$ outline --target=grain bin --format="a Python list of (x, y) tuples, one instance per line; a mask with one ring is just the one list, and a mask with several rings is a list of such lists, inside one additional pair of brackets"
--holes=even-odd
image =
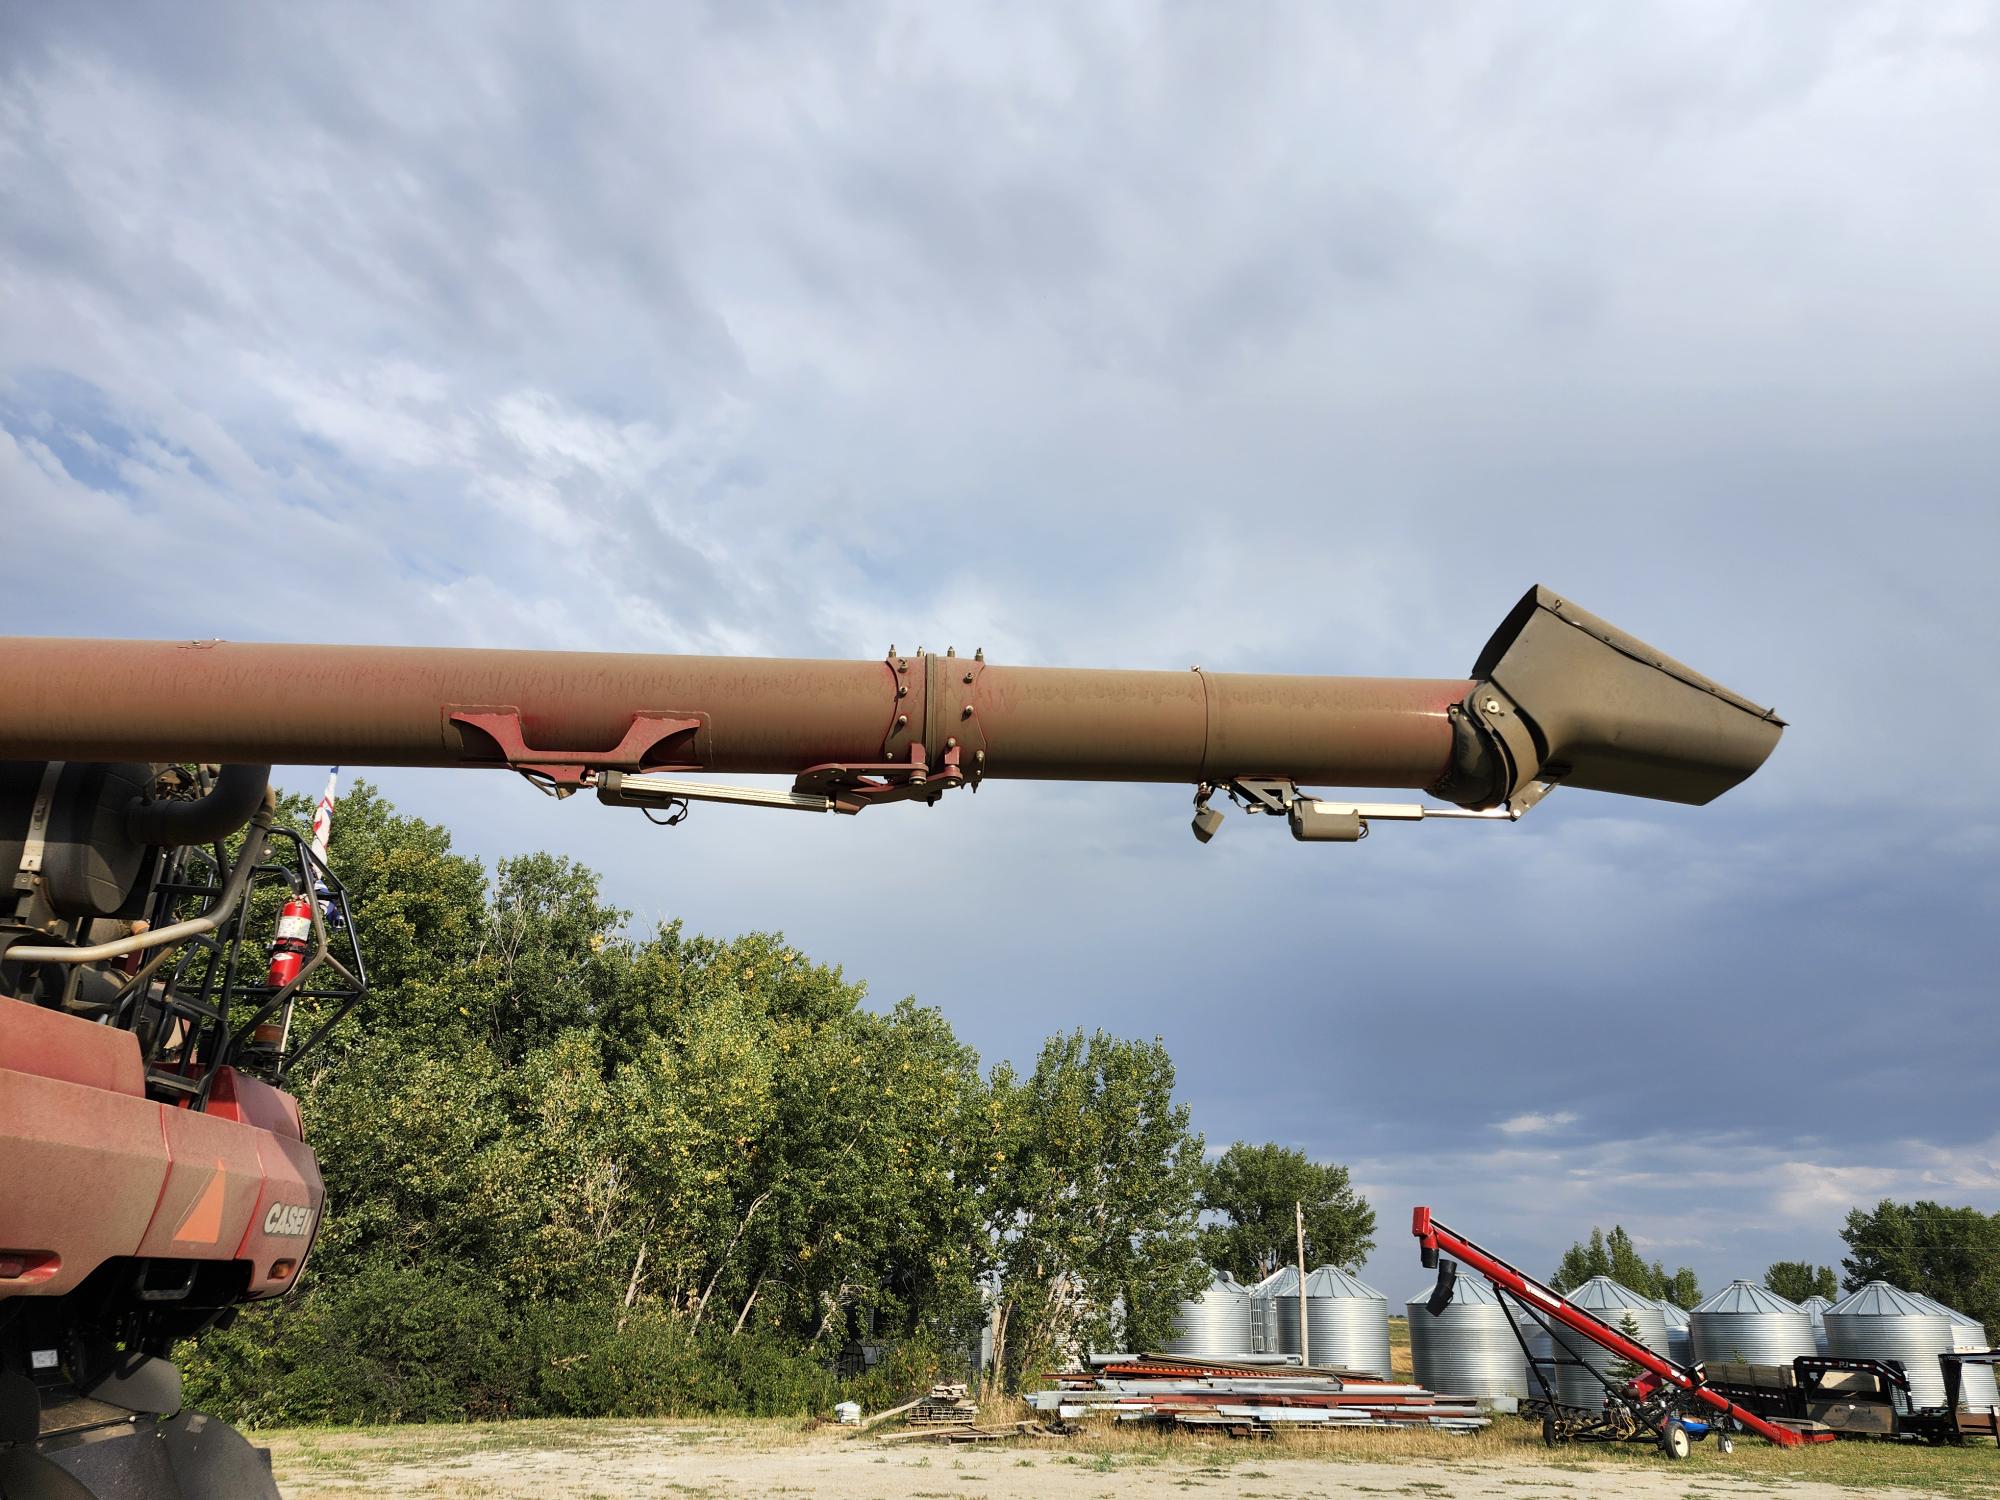
[[(1263, 1307), (1268, 1351), (1274, 1354), (1284, 1353), (1296, 1355), (1298, 1351), (1296, 1315), (1296, 1301), (1299, 1277), (1295, 1267), (1280, 1267), (1251, 1288), (1252, 1295)], [(1284, 1299), (1284, 1312), (1280, 1312), (1280, 1299)], [(1314, 1349), (1314, 1358), (1319, 1358), (1319, 1351)]]
[[(1605, 1276), (1595, 1276), (1567, 1294), (1568, 1300), (1614, 1328), (1623, 1331), (1623, 1320), (1629, 1316), (1638, 1331), (1637, 1341), (1657, 1354), (1668, 1354), (1668, 1342), (1664, 1317), (1659, 1307), (1650, 1299)], [(1557, 1325), (1554, 1354), (1558, 1361), (1582, 1360), (1589, 1368), (1573, 1363), (1558, 1363), (1556, 1371), (1557, 1398), (1562, 1404), (1597, 1411), (1603, 1407), (1605, 1384), (1590, 1373), (1592, 1369), (1616, 1383), (1609, 1371), (1619, 1362), (1615, 1354), (1577, 1333)]]
[(1949, 1317), (1929, 1304), (1882, 1281), (1871, 1281), (1828, 1309), (1825, 1315), (1830, 1356), (1900, 1360), (1909, 1383), (1912, 1405), (1932, 1408), (1943, 1404), (1943, 1379), (1938, 1354), (1949, 1351), (1953, 1341)]
[[(1958, 1352), (1982, 1351), (1990, 1347), (1987, 1328), (1976, 1319), (1923, 1294), (1911, 1294), (1946, 1317), (1950, 1330), (1953, 1349)], [(1991, 1365), (1963, 1365), (1961, 1369), (1961, 1384), (1958, 1403), (1960, 1407), (1983, 1411), (2000, 1403), (2000, 1387), (1996, 1386), (1995, 1367)]]
[(1227, 1358), (1262, 1353), (1261, 1318), (1251, 1293), (1225, 1271), (1215, 1271), (1209, 1286), (1198, 1297), (1179, 1303), (1176, 1318), (1176, 1335), (1160, 1345), (1160, 1353)]
[(1739, 1279), (1700, 1303), (1690, 1313), (1694, 1358), (1700, 1362), (1734, 1362), (1788, 1366), (1795, 1357), (1818, 1353), (1810, 1318), (1804, 1309), (1756, 1283)]
[(1290, 1267), (1281, 1267), (1258, 1282), (1251, 1289), (1252, 1297), (1267, 1301), (1281, 1293), (1295, 1294), (1298, 1280), (1297, 1269)]
[(1435, 1317), (1428, 1308), (1431, 1287), (1422, 1289), (1406, 1303), (1415, 1381), (1436, 1393), (1486, 1398), (1528, 1395), (1519, 1345), (1514, 1335), (1512, 1314), (1485, 1280), (1463, 1271), (1456, 1278), (1451, 1302)]
[[(1524, 1315), (1516, 1319), (1528, 1355), (1521, 1362), (1523, 1384), (1528, 1397), (1537, 1400), (1548, 1399), (1548, 1392), (1555, 1389), (1556, 1380), (1553, 1341), (1547, 1329)], [(1519, 1358), (1519, 1346), (1515, 1352)]]
[(1695, 1361), (1692, 1349), (1689, 1313), (1667, 1299), (1653, 1299), (1663, 1314), (1669, 1347), (1668, 1358), (1684, 1367), (1692, 1365)]
[[(1305, 1299), (1309, 1356), (1313, 1366), (1346, 1369), (1386, 1377), (1389, 1371), (1386, 1297), (1357, 1278), (1330, 1265), (1311, 1270), (1306, 1279)], [(1286, 1268), (1260, 1284), (1257, 1290), (1269, 1297), (1269, 1323), (1275, 1336), (1277, 1353), (1300, 1354), (1298, 1277), (1295, 1268)]]
[(1823, 1315), (1833, 1305), (1828, 1299), (1816, 1294), (1804, 1300), (1800, 1305), (1810, 1319), (1815, 1340), (1817, 1354), (1823, 1356), (1827, 1354), (1827, 1334)]

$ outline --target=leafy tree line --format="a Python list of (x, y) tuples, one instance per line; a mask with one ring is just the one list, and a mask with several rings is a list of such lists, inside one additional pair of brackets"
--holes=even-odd
[(1766, 1288), (1779, 1296), (1799, 1304), (1814, 1296), (1822, 1297), (1830, 1301), (1837, 1300), (1841, 1293), (1834, 1271), (1830, 1267), (1803, 1261), (1778, 1261), (1767, 1267), (1763, 1280)]
[(1929, 1297), (1986, 1325), (1990, 1337), (2000, 1336), (2000, 1213), (1990, 1214), (1969, 1206), (1951, 1207), (1927, 1199), (1907, 1204), (1883, 1199), (1872, 1209), (1851, 1209), (1839, 1234), (1849, 1247), (1839, 1280), (1831, 1267), (1804, 1261), (1779, 1261), (1768, 1267), (1763, 1281), (1769, 1289), (1796, 1302), (1815, 1295), (1835, 1300), (1875, 1279)]
[(1693, 1307), (1703, 1297), (1693, 1269), (1682, 1266), (1669, 1273), (1660, 1261), (1647, 1262), (1638, 1252), (1629, 1233), (1616, 1224), (1608, 1235), (1594, 1226), (1587, 1242), (1577, 1242), (1565, 1253), (1549, 1284), (1557, 1291), (1570, 1292), (1595, 1276), (1605, 1275), (1646, 1297), (1667, 1300), (1684, 1309)]
[(1873, 1210), (1853, 1209), (1840, 1232), (1850, 1251), (1842, 1261), (1845, 1288), (1850, 1291), (1877, 1279), (1932, 1298), (1985, 1324), (1990, 1337), (2000, 1338), (2000, 1213), (1985, 1213), (1973, 1207), (1952, 1207), (1928, 1200), (1905, 1204), (1882, 1199)]
[[(491, 878), (438, 827), (403, 815), (361, 782), (339, 804), (329, 861), (347, 889), (371, 977), (368, 998), (293, 1080), (328, 1189), (326, 1212), (302, 1288), (182, 1351), (192, 1400), (248, 1423), (822, 1409), (845, 1392), (876, 1406), (942, 1374), (961, 1377), (984, 1329), (1003, 1384), (1030, 1382), (1080, 1346), (1147, 1346), (1168, 1335), (1175, 1303), (1207, 1281), (1205, 1253), (1248, 1269), (1265, 1253), (1272, 1192), (1306, 1199), (1316, 1254), (1350, 1263), (1366, 1252), (1373, 1217), (1337, 1168), (1316, 1168), (1297, 1153), (1238, 1145), (1211, 1170), (1161, 1043), (1077, 1032), (1049, 1038), (1031, 1069), (982, 1068), (939, 1011), (907, 999), (884, 1012), (864, 1007), (864, 988), (769, 933), (711, 940), (673, 923), (633, 936), (589, 869), (547, 853), (502, 861)], [(862, 1342), (889, 1350), (885, 1364), (842, 1385), (834, 1356)]]
[[(1883, 1199), (1872, 1209), (1851, 1209), (1840, 1232), (1849, 1249), (1838, 1280), (1832, 1267), (1801, 1260), (1776, 1261), (1764, 1271), (1764, 1286), (1796, 1303), (1816, 1295), (1833, 1301), (1875, 1279), (1931, 1298), (1986, 1324), (1990, 1336), (2000, 1337), (2000, 1215), (1923, 1200), (1909, 1204)], [(1644, 1295), (1664, 1298), (1690, 1309), (1702, 1296), (1692, 1271), (1684, 1266), (1669, 1274), (1659, 1262), (1645, 1263), (1621, 1226), (1606, 1234), (1594, 1228), (1588, 1241), (1575, 1243), (1565, 1255), (1550, 1283), (1560, 1291), (1570, 1291), (1593, 1275), (1606, 1274)]]

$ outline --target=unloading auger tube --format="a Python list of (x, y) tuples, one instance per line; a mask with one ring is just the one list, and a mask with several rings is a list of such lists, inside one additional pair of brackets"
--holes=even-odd
[[(937, 800), (944, 792), (1000, 778), (1184, 783), (1195, 787), (1195, 832), (1205, 843), (1222, 819), (1209, 800), (1218, 790), (1248, 809), (1285, 817), (1300, 840), (1354, 842), (1377, 820), (1441, 817), (1516, 818), (1556, 784), (1701, 805), (1748, 777), (1768, 757), (1784, 726), (1777, 717), (1549, 591), (1536, 587), (1513, 608), (1464, 679), (1401, 679), (1018, 667), (920, 650), (861, 662), (467, 649), (13, 638), (0, 641), (0, 760), (460, 766), (512, 768), (559, 796), (590, 787), (604, 803), (646, 808), (674, 823), (698, 800), (848, 814), (878, 803)], [(1303, 794), (1303, 786), (1424, 790), (1444, 805), (1330, 800)], [(790, 790), (714, 783), (714, 774), (789, 774)]]

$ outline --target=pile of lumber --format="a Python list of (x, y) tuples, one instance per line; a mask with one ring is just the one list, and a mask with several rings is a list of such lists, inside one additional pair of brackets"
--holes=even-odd
[(970, 1399), (967, 1386), (962, 1383), (943, 1383), (932, 1386), (926, 1394), (871, 1416), (860, 1425), (863, 1431), (897, 1417), (902, 1417), (908, 1425), (905, 1430), (882, 1439), (890, 1442), (926, 1438), (954, 1441), (978, 1441), (1011, 1434), (1010, 1430), (984, 1430), (973, 1427), (977, 1414), (977, 1403)]
[(882, 1436), (878, 1441), (885, 1443), (927, 1442), (957, 1445), (986, 1442), (1017, 1436), (1033, 1436), (1043, 1434), (1049, 1430), (1035, 1422), (1023, 1421), (999, 1427), (986, 1427), (937, 1425), (909, 1428)]
[(1026, 1397), (1035, 1410), (1066, 1422), (1105, 1412), (1122, 1421), (1138, 1421), (1259, 1435), (1292, 1425), (1395, 1428), (1421, 1427), (1466, 1433), (1489, 1424), (1473, 1398), (1435, 1394), (1423, 1387), (1350, 1371), (1143, 1354), (1136, 1358), (1057, 1375), (1055, 1387)]
[(977, 1416), (977, 1403), (969, 1398), (967, 1385), (960, 1383), (945, 1383), (936, 1385), (912, 1407), (906, 1419), (910, 1426), (963, 1426), (972, 1424)]

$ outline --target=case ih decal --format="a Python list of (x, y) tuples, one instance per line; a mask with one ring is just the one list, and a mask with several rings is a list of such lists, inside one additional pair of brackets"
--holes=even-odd
[(273, 1202), (263, 1221), (263, 1232), (266, 1236), (285, 1237), (304, 1237), (311, 1226), (313, 1215), (308, 1205)]

